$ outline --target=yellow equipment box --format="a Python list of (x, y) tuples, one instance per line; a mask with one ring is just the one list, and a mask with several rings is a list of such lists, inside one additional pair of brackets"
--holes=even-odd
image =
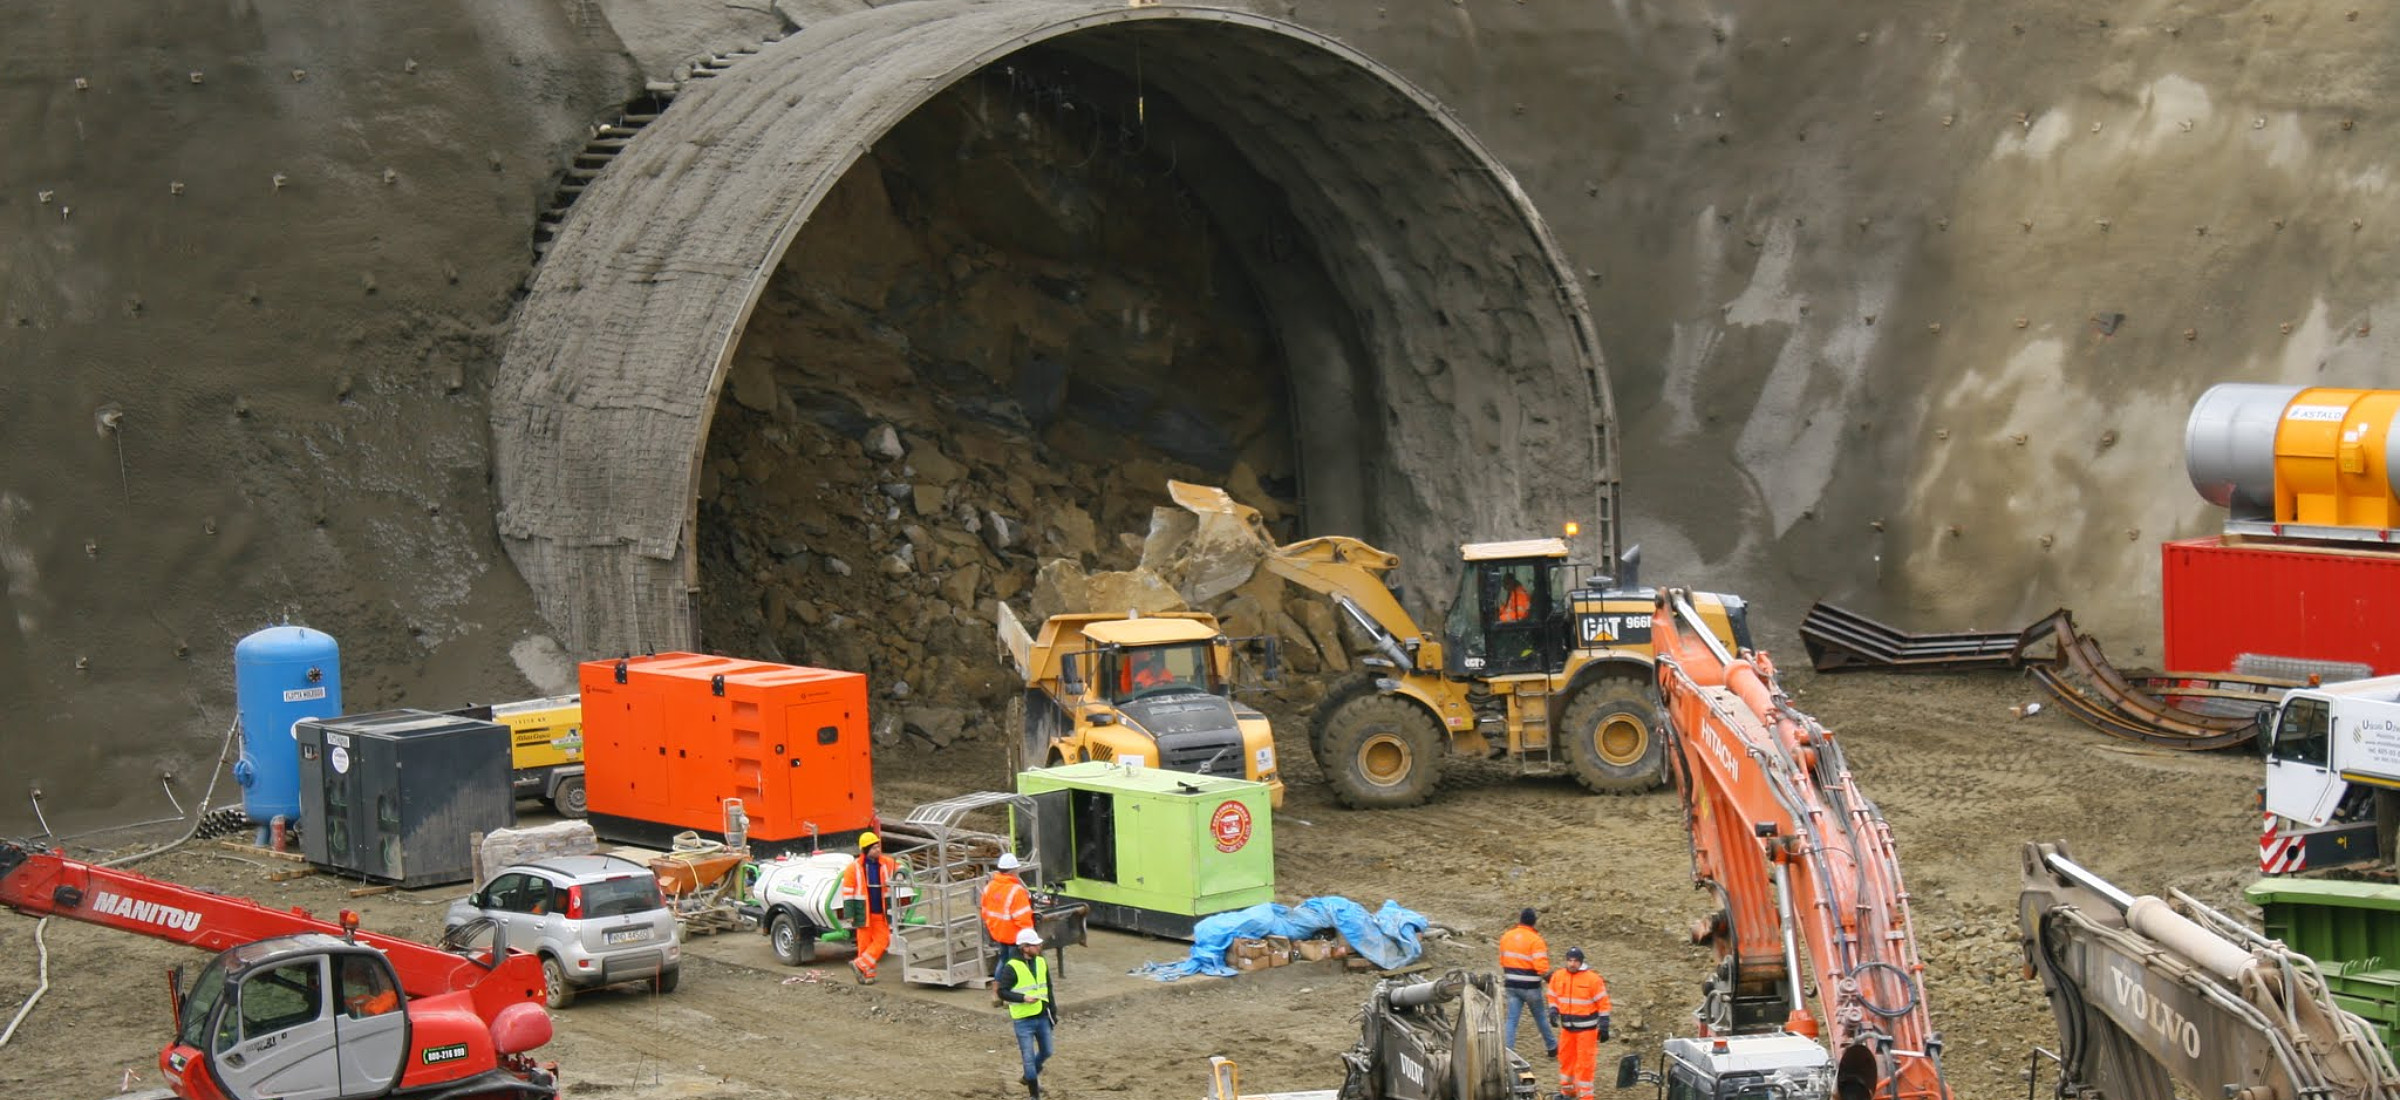
[(540, 798), (565, 817), (584, 818), (586, 811), (583, 757), (583, 725), (580, 695), (568, 695), (492, 705), (490, 719), (510, 729), (516, 794), (520, 798)]

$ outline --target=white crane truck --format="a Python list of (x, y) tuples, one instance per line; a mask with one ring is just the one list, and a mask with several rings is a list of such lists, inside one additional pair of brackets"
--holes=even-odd
[(2261, 870), (2269, 873), (2287, 873), (2313, 867), (2394, 857), (2394, 830), (2400, 827), (2400, 675), (2289, 690), (2271, 717), (2264, 792), (2265, 828), (2261, 843)]

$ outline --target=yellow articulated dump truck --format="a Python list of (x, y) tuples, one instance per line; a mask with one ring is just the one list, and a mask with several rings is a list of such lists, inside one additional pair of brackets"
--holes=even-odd
[[(1035, 635), (1003, 603), (998, 628), (1003, 651), (1026, 687), (1010, 708), (1012, 770), (1087, 761), (1113, 761), (1205, 775), (1255, 780), (1267, 784), (1273, 807), (1282, 806), (1284, 792), (1268, 717), (1232, 699), (1236, 640), (1226, 636), (1213, 616), (1199, 612), (1058, 614), (1047, 619)], [(1274, 679), (1277, 660), (1275, 641), (1266, 639), (1266, 676)]]

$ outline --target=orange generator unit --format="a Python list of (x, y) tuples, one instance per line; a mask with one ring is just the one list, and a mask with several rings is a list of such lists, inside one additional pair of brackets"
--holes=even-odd
[(725, 800), (738, 798), (747, 821), (747, 843), (756, 854), (772, 854), (847, 842), (875, 822), (865, 675), (681, 652), (585, 662), (580, 667), (589, 820), (600, 837), (619, 842), (663, 847), (685, 829), (721, 840), (727, 827)]

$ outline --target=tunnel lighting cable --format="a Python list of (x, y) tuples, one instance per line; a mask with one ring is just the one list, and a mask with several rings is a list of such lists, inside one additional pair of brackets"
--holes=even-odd
[[(165, 853), (190, 841), (208, 815), (210, 802), (219, 776), (223, 773), (226, 759), (239, 724), (238, 718), (227, 728), (216, 767), (212, 770), (211, 779), (186, 832), (178, 839), (146, 850), (100, 863), (101, 867), (120, 867)], [(36, 922), (34, 938), (38, 957), (38, 982), (4, 1030), (0, 1030), (0, 1048), (5, 1048), (17, 1030), (49, 988), (46, 931), (50, 918), (45, 917)]]

